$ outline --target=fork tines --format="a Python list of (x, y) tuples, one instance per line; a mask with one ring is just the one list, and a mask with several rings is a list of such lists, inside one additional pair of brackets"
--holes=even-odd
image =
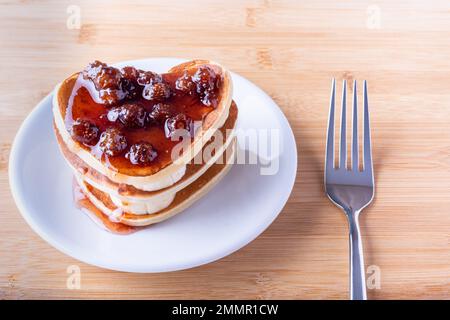
[(363, 153), (362, 170), (359, 170), (358, 130), (358, 113), (357, 84), (356, 79), (353, 83), (353, 103), (352, 126), (351, 161), (351, 166), (347, 162), (346, 123), (347, 81), (343, 79), (341, 117), (340, 132), (339, 163), (335, 169), (334, 148), (334, 137), (335, 127), (334, 129), (335, 116), (336, 82), (334, 78), (332, 82), (328, 129), (327, 135), (326, 166), (326, 170), (336, 169), (340, 170), (345, 169), (364, 172), (368, 171), (372, 172), (372, 161), (370, 135), (369, 112), (368, 107), (367, 82), (364, 80), (363, 91), (363, 100), (364, 104), (363, 113), (363, 143), (362, 147)]

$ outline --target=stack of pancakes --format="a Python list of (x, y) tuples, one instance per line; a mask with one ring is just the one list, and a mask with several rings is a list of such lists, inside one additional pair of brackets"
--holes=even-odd
[[(233, 133), (236, 124), (238, 113), (237, 105), (232, 101), (232, 84), (229, 72), (218, 64), (205, 60), (195, 60), (173, 67), (167, 73), (180, 73), (180, 71), (194, 69), (204, 65), (213, 66), (220, 75), (222, 80), (219, 89), (217, 106), (205, 116), (200, 126), (196, 131), (189, 144), (178, 157), (160, 166), (151, 166), (121, 167), (117, 165), (111, 167), (107, 160), (84, 147), (71, 136), (66, 119), (66, 115), (69, 103), (78, 88), (79, 73), (73, 75), (56, 87), (53, 102), (54, 127), (58, 143), (65, 159), (73, 170), (76, 183), (83, 194), (98, 211), (112, 222), (133, 226), (145, 226), (162, 221), (182, 211), (210, 190), (229, 170), (235, 155), (236, 143)], [(214, 137), (220, 131), (223, 141), (215, 141)], [(211, 156), (205, 162), (202, 153), (208, 151)]]

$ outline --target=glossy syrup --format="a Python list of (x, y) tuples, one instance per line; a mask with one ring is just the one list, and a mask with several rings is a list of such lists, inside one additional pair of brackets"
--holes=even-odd
[[(127, 128), (118, 121), (114, 122), (110, 122), (107, 117), (109, 107), (95, 101), (93, 97), (96, 93), (95, 88), (90, 80), (85, 80), (80, 73), (73, 89), (72, 94), (69, 100), (65, 114), (65, 120), (66, 128), (71, 128), (73, 121), (79, 118), (87, 120), (93, 123), (98, 127), (100, 132), (104, 131), (109, 127), (115, 127), (121, 130), (127, 140), (128, 149), (132, 144), (140, 142), (150, 142), (157, 151), (158, 155), (150, 164), (143, 165), (139, 164), (132, 164), (125, 156), (126, 151), (117, 156), (108, 156), (102, 153), (98, 145), (90, 146), (79, 144), (84, 148), (88, 150), (106, 166), (113, 170), (131, 175), (135, 174), (140, 175), (138, 169), (145, 169), (144, 175), (151, 174), (160, 170), (172, 162), (171, 155), (172, 148), (180, 141), (173, 141), (165, 135), (164, 125), (159, 124), (147, 125), (143, 128)], [(180, 72), (178, 73), (172, 73), (162, 74), (163, 81), (171, 87), (172, 95), (162, 103), (172, 106), (176, 113), (183, 113), (192, 119), (192, 121), (202, 121), (206, 115), (216, 107), (218, 99), (214, 99), (212, 106), (207, 106), (202, 103), (197, 95), (190, 95), (176, 89), (176, 80), (184, 74)], [(145, 99), (139, 94), (136, 98), (131, 100), (127, 99), (121, 101), (119, 105), (124, 103), (135, 102), (143, 106), (147, 112), (151, 111), (156, 102), (150, 101)]]

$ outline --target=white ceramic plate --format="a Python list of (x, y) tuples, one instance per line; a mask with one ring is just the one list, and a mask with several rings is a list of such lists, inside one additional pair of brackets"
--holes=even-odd
[[(297, 159), (296, 145), (292, 131), (286, 118), (272, 99), (256, 86), (237, 74), (233, 74), (234, 88), (234, 97), (239, 109), (238, 128), (270, 128), (279, 130), (281, 143), (278, 172), (274, 175), (260, 175), (261, 165), (234, 165), (226, 177), (205, 196), (185, 211), (166, 221), (130, 235), (115, 235), (101, 229), (86, 215), (74, 207), (72, 199), (72, 173), (59, 151), (52, 127), (51, 93), (41, 101), (23, 123), (15, 139), (11, 152), (9, 170), (11, 189), (18, 208), (27, 222), (39, 235), (53, 246), (66, 254), (86, 263), (109, 269), (132, 272), (160, 272), (184, 269), (208, 263), (224, 257), (246, 245), (260, 234), (272, 223), (284, 206), (291, 192), (296, 177)], [(133, 65), (143, 69), (163, 72), (184, 60), (168, 58), (157, 58), (135, 61), (128, 61), (117, 65)]]

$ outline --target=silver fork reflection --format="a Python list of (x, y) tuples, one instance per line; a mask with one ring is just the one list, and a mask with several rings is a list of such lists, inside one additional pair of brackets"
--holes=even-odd
[(368, 82), (364, 81), (363, 101), (364, 106), (363, 133), (363, 149), (362, 170), (359, 170), (357, 99), (357, 91), (356, 80), (353, 84), (353, 107), (351, 157), (351, 166), (347, 164), (346, 123), (346, 80), (343, 81), (342, 97), (339, 163), (335, 168), (334, 149), (335, 95), (336, 89), (335, 81), (333, 78), (331, 94), (325, 162), (325, 190), (331, 201), (344, 210), (348, 220), (349, 228), (350, 268), (350, 299), (355, 300), (366, 300), (365, 272), (361, 237), (358, 219), (361, 212), (372, 200), (374, 196), (374, 185), (369, 118), (367, 87)]

